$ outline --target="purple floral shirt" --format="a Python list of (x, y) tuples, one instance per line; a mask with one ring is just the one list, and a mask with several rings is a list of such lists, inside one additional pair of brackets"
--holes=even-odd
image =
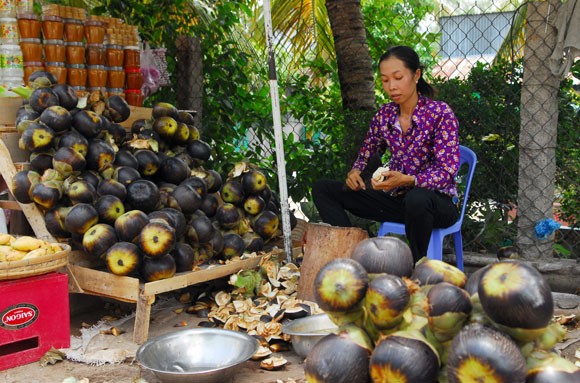
[(457, 189), (455, 179), (459, 166), (458, 122), (452, 110), (446, 103), (429, 99), (420, 95), (417, 105), (413, 113), (411, 126), (404, 135), (398, 122), (399, 110), (399, 105), (393, 102), (382, 105), (372, 120), (366, 137), (352, 168), (361, 170), (365, 168), (370, 157), (376, 152), (383, 153), (388, 148), (391, 155), (389, 166), (390, 170), (399, 171), (404, 174), (416, 176), (416, 187), (420, 187), (439, 191), (451, 196), (457, 195)]

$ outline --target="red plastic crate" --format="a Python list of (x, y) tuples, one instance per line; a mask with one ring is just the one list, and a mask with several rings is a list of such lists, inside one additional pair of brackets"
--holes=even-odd
[(70, 347), (70, 326), (68, 284), (67, 274), (52, 272), (52, 273), (20, 279), (0, 282), (0, 371), (37, 361), (52, 347), (57, 349)]

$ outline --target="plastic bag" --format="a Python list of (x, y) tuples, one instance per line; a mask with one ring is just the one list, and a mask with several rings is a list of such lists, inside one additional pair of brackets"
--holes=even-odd
[(147, 43), (144, 49), (141, 50), (141, 72), (143, 76), (143, 81), (141, 90), (144, 97), (148, 97), (155, 93), (158, 89), (160, 85), (159, 81), (161, 77), (161, 74), (158, 68), (156, 67), (155, 62), (153, 51)]

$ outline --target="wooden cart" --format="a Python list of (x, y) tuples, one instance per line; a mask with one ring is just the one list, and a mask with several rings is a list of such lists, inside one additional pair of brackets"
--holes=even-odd
[[(265, 255), (249, 258), (222, 265), (207, 266), (203, 269), (190, 272), (180, 273), (169, 279), (145, 283), (134, 277), (124, 277), (91, 268), (93, 263), (83, 251), (72, 251), (69, 257), (69, 262), (66, 270), (69, 275), (69, 292), (74, 293), (81, 293), (110, 298), (136, 304), (136, 316), (134, 328), (133, 339), (137, 344), (141, 344), (148, 338), (151, 307), (155, 300), (155, 295), (184, 288), (192, 285), (217, 279), (237, 272), (244, 269), (250, 269), (258, 266)], [(16, 172), (27, 167), (28, 154), (18, 148), (19, 134), (13, 126), (0, 127), (0, 171), (2, 178), (11, 192), (11, 181)], [(44, 216), (35, 204), (22, 204), (16, 201), (10, 193), (10, 200), (0, 200), (0, 208), (21, 212), (36, 237), (50, 241), (56, 241), (48, 231), (44, 222)], [(131, 114), (132, 118), (123, 124), (128, 128), (134, 119), (151, 117), (151, 110), (147, 108), (134, 108)]]

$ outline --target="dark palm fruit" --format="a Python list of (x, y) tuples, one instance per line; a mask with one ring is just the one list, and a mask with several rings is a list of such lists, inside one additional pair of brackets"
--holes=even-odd
[(38, 205), (45, 209), (50, 209), (56, 206), (63, 194), (62, 189), (62, 185), (57, 182), (53, 181), (41, 181), (34, 186), (31, 197), (34, 202)]
[(98, 136), (102, 129), (102, 121), (99, 115), (92, 111), (86, 110), (82, 110), (73, 115), (73, 127), (81, 134), (88, 139), (94, 138)]
[(65, 108), (59, 105), (55, 105), (47, 108), (42, 112), (39, 118), (41, 122), (52, 128), (57, 134), (69, 130), (71, 127), (72, 121), (72, 117), (69, 111)]
[(177, 242), (175, 247), (170, 253), (173, 258), (174, 258), (176, 266), (176, 272), (183, 272), (192, 271), (194, 266), (195, 254), (194, 250), (189, 244)]
[(51, 87), (57, 84), (58, 80), (56, 76), (52, 72), (41, 70), (39, 71), (35, 71), (29, 76), (28, 81), (28, 86), (33, 89), (36, 89), (40, 87)]
[(98, 222), (98, 213), (92, 205), (84, 203), (80, 203), (73, 206), (69, 211), (65, 219), (65, 228), (73, 234), (83, 235), (87, 230)]
[(131, 183), (141, 178), (141, 174), (139, 173), (137, 169), (131, 167), (125, 166), (119, 166), (114, 168), (114, 173), (113, 178), (124, 185), (126, 187)]
[(265, 175), (261, 171), (257, 170), (251, 170), (244, 174), (241, 181), (246, 194), (257, 194), (261, 192), (267, 185), (267, 181)]
[(67, 214), (71, 207), (56, 207), (47, 211), (44, 216), (44, 220), (48, 231), (56, 238), (67, 238), (71, 236), (71, 233), (66, 230), (64, 224), (64, 220)]
[(161, 220), (156, 221), (151, 221), (146, 225), (143, 228), (137, 238), (137, 243), (141, 251), (146, 255), (150, 257), (158, 257), (169, 253), (173, 250), (176, 241), (175, 234), (175, 230), (168, 224)]
[(245, 244), (245, 250), (251, 253), (254, 252), (258, 252), (263, 250), (265, 244), (263, 238), (256, 234), (252, 232), (246, 232), (242, 237), (243, 240)]
[(195, 111), (191, 111), (179, 110), (177, 116), (177, 120), (182, 123), (189, 125), (191, 125), (195, 124), (195, 120), (194, 116), (196, 113)]
[(172, 140), (175, 144), (180, 145), (184, 145), (188, 143), (190, 135), (190, 129), (188, 125), (182, 122), (178, 122), (177, 124), (177, 128), (172, 138)]
[(463, 289), (467, 281), (467, 277), (464, 272), (451, 265), (439, 260), (429, 259), (425, 258), (417, 264), (411, 278), (418, 281), (423, 286), (436, 284), (440, 282), (449, 282)]
[(51, 146), (52, 143), (55, 136), (55, 132), (49, 127), (42, 123), (32, 123), (26, 128), (22, 134), (19, 139), (19, 147), (21, 150), (25, 150), (33, 152), (41, 151)]
[(116, 219), (120, 216), (125, 213), (125, 208), (122, 201), (117, 197), (113, 195), (103, 195), (97, 199), (94, 205), (98, 213), (99, 217), (99, 222), (105, 223), (110, 225), (114, 225)]
[(201, 135), (199, 129), (195, 127), (196, 126), (190, 124), (189, 126), (188, 124), (189, 132), (189, 138), (188, 142), (196, 141), (200, 139)]
[(80, 179), (86, 180), (88, 182), (92, 185), (97, 189), (102, 178), (97, 172), (90, 170), (85, 170), (77, 177)]
[(177, 119), (179, 115), (178, 113), (178, 109), (173, 105), (169, 103), (165, 102), (159, 102), (155, 104), (154, 105), (152, 111), (152, 116), (155, 120), (162, 117), (167, 116)]
[(541, 334), (552, 318), (554, 310), (553, 297), (549, 286), (539, 271), (530, 265), (519, 261), (507, 260), (492, 264), (482, 275), (479, 284), (478, 293), (481, 304), (486, 314), (505, 331), (511, 336), (520, 341), (530, 341)]
[(576, 383), (580, 382), (580, 369), (575, 364), (554, 352), (534, 350), (534, 354), (526, 357), (527, 369), (526, 383)]
[(134, 121), (131, 126), (131, 133), (134, 134), (139, 134), (142, 129), (146, 128), (148, 123), (147, 120), (143, 119), (138, 119)]
[(127, 102), (123, 97), (117, 95), (113, 95), (106, 98), (105, 103), (106, 109), (110, 118), (113, 122), (118, 123), (125, 121), (129, 118), (130, 114), (130, 108)]
[[(35, 111), (28, 105), (29, 106), (22, 106), (22, 107), (18, 109), (16, 116), (15, 122), (15, 126), (19, 126), (21, 122), (28, 121), (28, 122), (33, 121), (40, 117), (40, 113), (39, 113)], [(21, 130), (18, 131), (21, 132)]]
[(255, 216), (262, 212), (265, 208), (265, 203), (263, 199), (257, 195), (250, 195), (245, 198), (243, 205), (244, 210), (247, 214)]
[(195, 190), (199, 195), (203, 197), (207, 194), (207, 184), (206, 180), (200, 177), (196, 176), (190, 176), (183, 180), (182, 184), (187, 185)]
[(225, 243), (223, 235), (221, 231), (217, 229), (213, 228), (211, 236), (208, 242), (215, 255), (220, 255), (224, 249), (225, 245)]
[(86, 156), (88, 152), (88, 148), (89, 144), (87, 138), (82, 135), (75, 130), (70, 131), (65, 133), (59, 137), (58, 141), (57, 148), (68, 147), (73, 149), (80, 153), (81, 155)]
[(174, 258), (170, 254), (166, 254), (159, 257), (152, 258), (150, 257), (144, 257), (141, 270), (141, 274), (146, 282), (151, 282), (165, 279), (170, 278), (174, 276), (176, 272), (176, 264)]
[(351, 257), (363, 265), (368, 273), (374, 274), (377, 273), (386, 273), (402, 277), (410, 277), (413, 271), (414, 262), (410, 248), (404, 241), (398, 238), (389, 236), (383, 237), (375, 237), (363, 240), (357, 244), (353, 251)]
[(271, 211), (265, 210), (256, 217), (252, 224), (253, 230), (259, 235), (266, 240), (272, 238), (277, 234), (280, 221), (278, 215)]
[(134, 155), (138, 162), (138, 169), (141, 174), (145, 177), (152, 176), (157, 173), (160, 167), (161, 162), (157, 154), (150, 150), (146, 149), (135, 151)]
[(233, 179), (229, 179), (222, 186), (220, 193), (223, 201), (227, 203), (231, 203), (235, 205), (241, 205), (243, 202), (245, 196), (244, 192), (243, 187), (240, 182)]
[(478, 324), (472, 324), (465, 327), (453, 338), (447, 359), (448, 383), (454, 383), (488, 381), (500, 383), (524, 383), (526, 376), (526, 362), (519, 349), (512, 339), (498, 330)]
[(370, 383), (369, 366), (369, 351), (355, 342), (347, 335), (329, 334), (316, 343), (309, 353), (304, 364), (304, 370), (307, 382), (326, 383)]
[(85, 170), (86, 166), (86, 161), (83, 155), (78, 152), (70, 147), (60, 147), (55, 153), (52, 159), (52, 167), (60, 173), (64, 178), (68, 177), (73, 174), (78, 174)]
[(337, 258), (325, 264), (318, 272), (315, 278), (314, 285), (314, 294), (316, 303), (325, 311), (338, 312), (345, 312), (350, 311), (358, 307), (362, 302), (368, 287), (368, 275), (365, 269), (357, 262), (349, 258)]
[(410, 300), (410, 293), (404, 281), (398, 276), (387, 274), (382, 274), (372, 280), (369, 284), (364, 300), (364, 306), (373, 324), (379, 329), (387, 329), (392, 328), (401, 322), (404, 310), (408, 307)]
[(102, 140), (98, 139), (94, 139), (89, 142), (88, 152), (85, 157), (87, 162), (87, 169), (93, 170), (100, 171), (109, 165), (113, 165), (115, 158), (115, 151), (113, 147), (106, 142)]
[(214, 229), (212, 223), (210, 219), (204, 215), (200, 214), (196, 214), (190, 222), (186, 231), (186, 235), (188, 240), (190, 244), (194, 245), (206, 243), (211, 239), (212, 233)]
[(137, 271), (140, 264), (142, 255), (140, 253), (137, 245), (129, 242), (118, 242), (109, 248), (105, 254), (106, 265), (109, 271), (114, 274), (120, 276), (126, 276), (132, 274)]
[(174, 189), (172, 197), (173, 197), (179, 206), (181, 211), (185, 214), (191, 214), (197, 210), (200, 206), (202, 201), (202, 197), (191, 187), (185, 184), (181, 184)]
[(100, 257), (105, 254), (108, 249), (118, 242), (118, 240), (115, 229), (110, 224), (98, 223), (84, 233), (82, 242), (84, 250), (90, 255), (96, 257)]
[(434, 383), (438, 381), (439, 363), (439, 357), (433, 349), (423, 337), (417, 332), (415, 332), (397, 332), (380, 340), (373, 351), (370, 360), (370, 376), (374, 382), (389, 382), (396, 381), (414, 383)]
[(118, 181), (114, 179), (102, 179), (99, 183), (97, 189), (97, 193), (99, 197), (107, 195), (111, 195), (115, 196), (121, 200), (121, 201), (125, 201), (127, 198), (127, 188), (123, 184)]
[(187, 146), (187, 152), (193, 159), (198, 161), (198, 163), (202, 163), (208, 160), (211, 156), (211, 148), (209, 144), (201, 140), (195, 140), (189, 142)]
[(444, 342), (451, 340), (463, 327), (466, 321), (468, 320), (472, 310), (472, 304), (468, 293), (464, 290), (456, 286), (446, 282), (441, 282), (431, 287), (427, 295), (428, 309), (428, 321), (429, 327), (437, 340)]
[(139, 163), (136, 157), (129, 151), (125, 149), (120, 149), (116, 154), (115, 160), (114, 164), (117, 166), (126, 166), (131, 167), (137, 170), (139, 169)]
[(230, 259), (236, 257), (240, 257), (243, 253), (245, 249), (245, 244), (242, 238), (239, 234), (233, 233), (226, 233), (224, 236), (224, 248), (222, 252), (224, 259)]
[(127, 139), (127, 132), (123, 126), (117, 123), (111, 123), (106, 126), (106, 131), (110, 133), (113, 138), (114, 142), (118, 145), (122, 145)]
[(73, 205), (80, 203), (94, 204), (97, 199), (97, 194), (96, 190), (93, 185), (88, 182), (84, 180), (79, 180), (72, 183), (68, 189), (66, 194), (67, 194)]
[(58, 97), (60, 106), (65, 107), (68, 111), (73, 110), (77, 106), (78, 102), (78, 97), (77, 93), (74, 88), (67, 84), (57, 84), (52, 87), (53, 91)]
[(51, 88), (47, 87), (40, 87), (32, 92), (29, 98), (29, 104), (32, 108), (32, 109), (38, 113), (42, 113), (45, 109), (51, 106), (55, 106), (59, 105), (59, 101), (58, 97)]
[(202, 199), (201, 205), (200, 205), (199, 209), (203, 211), (209, 218), (214, 217), (217, 211), (217, 209), (219, 205), (219, 201), (215, 194), (206, 194)]
[(52, 167), (52, 159), (55, 152), (54, 149), (50, 148), (45, 151), (34, 152), (30, 154), (29, 160), (30, 164), (30, 169), (40, 173), (44, 172), (47, 169)]
[(489, 265), (482, 267), (477, 270), (471, 274), (469, 275), (468, 279), (464, 288), (469, 294), (471, 296), (478, 293), (479, 282), (480, 282), (481, 277), (485, 271), (489, 268)]
[(115, 220), (114, 226), (118, 236), (121, 241), (132, 242), (139, 234), (144, 227), (148, 224), (150, 220), (146, 213), (140, 210), (131, 210), (126, 212), (120, 216)]
[(11, 190), (16, 200), (21, 203), (27, 204), (33, 202), (32, 197), (32, 193), (34, 188), (40, 181), (40, 174), (35, 171), (29, 170), (23, 170), (16, 173), (12, 179), (12, 186)]
[(159, 212), (167, 214), (172, 222), (171, 225), (175, 229), (177, 238), (181, 238), (185, 234), (187, 223), (185, 216), (182, 212), (176, 209), (172, 208), (162, 208)]
[(225, 229), (231, 229), (237, 227), (242, 217), (237, 207), (230, 203), (225, 203), (217, 208), (215, 217), (220, 226)]
[(132, 208), (141, 210), (147, 213), (155, 210), (159, 203), (160, 199), (160, 193), (158, 187), (151, 181), (143, 179), (139, 179), (131, 183), (127, 186), (127, 196), (126, 201)]
[(216, 171), (212, 169), (208, 169), (210, 170), (207, 170), (206, 182), (207, 186), (207, 193), (215, 193), (219, 191), (221, 189), (222, 185), (222, 178), (220, 174)]
[(175, 184), (179, 184), (183, 181), (189, 176), (190, 170), (185, 162), (179, 158), (175, 157), (167, 157), (161, 164), (160, 173), (163, 179), (167, 182)]
[(177, 131), (178, 126), (177, 122), (174, 118), (167, 116), (163, 116), (155, 119), (152, 126), (153, 130), (158, 133), (161, 138), (167, 140), (171, 140)]

